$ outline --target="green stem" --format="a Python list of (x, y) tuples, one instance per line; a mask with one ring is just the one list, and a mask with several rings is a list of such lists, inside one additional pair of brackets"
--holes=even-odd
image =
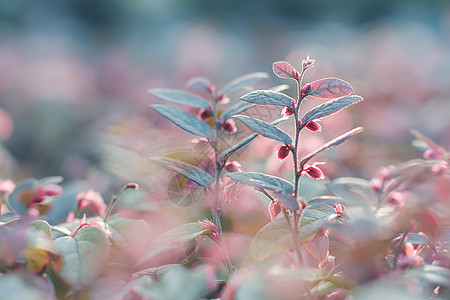
[(128, 184), (124, 186), (117, 195), (113, 196), (112, 200), (111, 201), (105, 214), (103, 221), (106, 222), (112, 210), (115, 205), (120, 199), (127, 189), (131, 189), (129, 188), (136, 189), (132, 187), (131, 188), (129, 184)]

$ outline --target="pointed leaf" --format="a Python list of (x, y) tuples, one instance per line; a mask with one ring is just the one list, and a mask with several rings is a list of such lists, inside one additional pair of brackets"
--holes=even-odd
[(304, 157), (301, 161), (300, 166), (302, 167), (312, 158), (322, 152), (330, 148), (338, 145), (342, 143), (352, 136), (358, 133), (363, 131), (363, 127), (357, 127), (342, 135), (330, 141)]
[(286, 194), (292, 194), (294, 191), (294, 186), (289, 182), (283, 179), (273, 176), (261, 173), (253, 172), (234, 172), (226, 175), (234, 180), (241, 182), (245, 184), (260, 188), (268, 189), (277, 191), (282, 192)]
[(280, 129), (269, 123), (250, 117), (242, 115), (236, 115), (232, 117), (239, 120), (258, 133), (264, 136), (284, 143), (288, 145), (292, 143), (292, 138), (286, 133)]
[(290, 107), (295, 104), (294, 99), (282, 93), (270, 90), (257, 90), (246, 94), (240, 98), (241, 100), (252, 103), (263, 105), (271, 105), (286, 106)]
[(361, 96), (349, 96), (347, 97), (343, 97), (333, 100), (324, 103), (312, 109), (304, 115), (301, 121), (305, 124), (310, 121), (328, 116), (338, 112), (343, 109), (351, 105), (363, 100)]
[[(255, 138), (256, 138), (258, 134), (254, 133), (242, 141), (232, 146), (223, 152), (220, 157), (221, 162), (225, 163), (231, 155), (234, 152), (243, 147), (249, 143)], [(270, 123), (273, 125), (277, 125), (280, 123), (289, 119), (288, 117), (282, 117)]]
[(309, 84), (310, 88), (308, 95), (314, 96), (320, 98), (336, 98), (348, 95), (354, 91), (351, 85), (343, 80), (335, 77), (326, 78), (315, 81)]
[(234, 105), (222, 113), (219, 118), (220, 121), (225, 121), (232, 116), (238, 114), (247, 110), (257, 105), (255, 104), (243, 102), (238, 102), (238, 103)]
[(55, 240), (55, 245), (57, 253), (62, 257), (62, 269), (57, 268), (53, 270), (67, 283), (75, 290), (79, 290), (87, 286), (97, 278), (101, 273), (106, 265), (110, 249), (110, 245), (105, 233), (99, 228), (90, 226), (82, 228), (76, 233), (74, 237), (68, 236), (62, 237)]
[(203, 77), (193, 77), (195, 78), (191, 78), (186, 84), (186, 87), (190, 89), (202, 90), (206, 90), (206, 91), (210, 89), (212, 85), (208, 79)]
[(193, 181), (199, 185), (205, 187), (207, 187), (213, 184), (214, 180), (210, 174), (199, 168), (195, 166), (176, 160), (168, 158), (162, 157), (154, 157), (149, 159), (162, 167), (174, 171), (187, 178)]
[(223, 89), (219, 91), (219, 95), (224, 95), (232, 92), (241, 88), (248, 87), (259, 80), (269, 78), (268, 74), (264, 72), (254, 72), (256, 73), (251, 73), (237, 78), (226, 85)]
[(276, 192), (275, 194), (278, 199), (279, 199), (283, 206), (292, 211), (296, 211), (299, 210), (299, 205), (295, 197), (291, 195), (283, 193), (280, 193)]
[(198, 108), (203, 109), (208, 109), (212, 107), (207, 101), (200, 97), (196, 95), (182, 91), (170, 89), (150, 89), (148, 92), (152, 95), (162, 100), (177, 104)]
[(297, 78), (298, 74), (297, 70), (291, 66), (288, 62), (282, 61), (277, 62), (273, 63), (273, 71), (278, 77), (283, 78), (288, 78), (286, 79), (293, 78)]
[(184, 130), (196, 135), (208, 138), (209, 139), (214, 139), (213, 133), (211, 129), (207, 124), (195, 117), (185, 112), (175, 108), (163, 105), (156, 104), (149, 106), (165, 117)]
[(314, 197), (308, 200), (307, 204), (307, 207), (317, 207), (315, 208), (321, 207), (325, 207), (338, 203), (342, 203), (343, 201), (343, 199), (339, 197), (331, 196), (323, 195), (325, 196), (320, 196)]

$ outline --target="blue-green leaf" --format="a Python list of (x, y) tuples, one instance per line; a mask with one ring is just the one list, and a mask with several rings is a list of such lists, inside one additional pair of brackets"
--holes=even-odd
[(257, 90), (246, 94), (240, 98), (241, 100), (252, 103), (264, 105), (291, 106), (295, 103), (294, 99), (282, 93), (274, 91), (268, 90)]
[(240, 115), (236, 115), (232, 117), (239, 120), (258, 133), (264, 136), (284, 143), (288, 145), (292, 143), (292, 138), (286, 133), (280, 129), (269, 123), (248, 116)]
[(325, 196), (320, 196), (314, 197), (308, 200), (307, 205), (307, 207), (317, 207), (315, 208), (321, 207), (325, 207), (338, 203), (342, 203), (343, 201), (343, 199), (339, 197), (324, 195)]
[(193, 107), (203, 109), (208, 109), (212, 106), (207, 101), (200, 97), (196, 95), (182, 91), (170, 89), (161, 89), (150, 89), (148, 92), (152, 95), (162, 100), (173, 103)]
[(225, 121), (232, 116), (238, 114), (247, 110), (257, 105), (255, 104), (243, 102), (239, 102), (228, 109), (221, 114), (219, 118), (220, 121)]
[(162, 157), (152, 157), (151, 160), (162, 167), (174, 171), (187, 178), (193, 181), (199, 185), (204, 187), (208, 187), (213, 184), (214, 180), (210, 174), (199, 168), (195, 166), (176, 160), (168, 158)]
[(292, 211), (296, 211), (300, 208), (298, 203), (295, 197), (291, 195), (283, 193), (276, 192), (275, 194), (283, 206)]
[(175, 108), (163, 105), (155, 104), (150, 106), (152, 108), (165, 117), (184, 130), (196, 135), (208, 138), (209, 139), (214, 139), (214, 135), (210, 127), (206, 123), (191, 115), (185, 112)]
[(322, 118), (333, 114), (338, 112), (343, 109), (351, 105), (363, 100), (363, 98), (359, 96), (348, 96), (342, 97), (337, 99), (326, 102), (320, 105), (315, 107), (305, 114), (301, 120), (304, 124), (312, 120)]
[(234, 172), (226, 175), (236, 181), (256, 187), (261, 188), (282, 192), (286, 194), (291, 194), (294, 192), (294, 188), (293, 184), (281, 178), (262, 173), (252, 172)]
[(248, 87), (259, 80), (269, 78), (268, 74), (264, 72), (254, 72), (256, 73), (251, 73), (237, 78), (226, 85), (223, 89), (219, 91), (219, 95), (225, 95), (241, 88)]

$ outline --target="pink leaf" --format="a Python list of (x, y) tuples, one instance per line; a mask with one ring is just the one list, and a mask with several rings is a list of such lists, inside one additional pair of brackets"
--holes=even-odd
[(320, 98), (327, 98), (331, 99), (340, 97), (348, 95), (354, 91), (351, 85), (343, 80), (338, 78), (332, 77), (330, 78), (326, 78), (315, 81), (309, 84), (309, 88), (308, 95), (314, 96)]
[(284, 61), (278, 61), (280, 62), (275, 62), (273, 65), (273, 71), (278, 77), (283, 78), (298, 78), (298, 73), (296, 69), (294, 68), (288, 63)]

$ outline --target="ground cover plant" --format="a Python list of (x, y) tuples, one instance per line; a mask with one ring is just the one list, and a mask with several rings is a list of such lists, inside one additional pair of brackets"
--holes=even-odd
[[(157, 234), (149, 234), (155, 225), (151, 220), (127, 217), (119, 204), (129, 195), (140, 191), (139, 183), (126, 183), (109, 202), (93, 189), (76, 182), (65, 182), (58, 176), (14, 182), (4, 177), (0, 182), (3, 209), (0, 218), (0, 286), (4, 292), (0, 299), (312, 299), (446, 299), (450, 298), (449, 221), (449, 151), (418, 131), (412, 129), (413, 145), (423, 151), (423, 157), (383, 167), (372, 178), (344, 177), (328, 179), (326, 170), (336, 146), (365, 134), (359, 126), (311, 149), (310, 136), (321, 134), (321, 121), (355, 104), (364, 105), (363, 98), (354, 93), (354, 88), (344, 80), (333, 77), (309, 80), (306, 72), (316, 64), (308, 56), (297, 71), (289, 62), (281, 61), (273, 63), (274, 74), (295, 84), (296, 97), (287, 95), (289, 85), (283, 84), (267, 89), (252, 89), (257, 83), (270, 77), (265, 73), (253, 73), (240, 77), (219, 89), (204, 77), (196, 77), (187, 82), (187, 91), (164, 88), (150, 89), (149, 93), (163, 103), (150, 105), (151, 109), (165, 118), (160, 121), (172, 123), (192, 138), (192, 152), (168, 151), (148, 158), (160, 173), (168, 176), (164, 209), (153, 209), (151, 218), (159, 220), (166, 218), (168, 206), (177, 206), (176, 214), (188, 211), (190, 221), (175, 225)], [(276, 159), (281, 165), (276, 174), (256, 172), (245, 160), (250, 145), (257, 142), (262, 151), (265, 139), (277, 143), (277, 153), (263, 153)], [(269, 119), (260, 112), (269, 107), (282, 117)], [(315, 103), (311, 109), (304, 109), (306, 102)], [(358, 147), (359, 140), (352, 145)]]

